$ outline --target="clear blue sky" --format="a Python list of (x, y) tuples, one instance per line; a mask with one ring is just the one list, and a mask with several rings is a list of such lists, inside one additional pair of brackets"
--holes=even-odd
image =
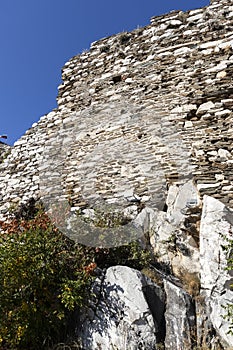
[(141, 26), (149, 25), (150, 17), (158, 15), (174, 10), (187, 10), (202, 7), (209, 4), (209, 0), (119, 0), (113, 1), (107, 0), (1, 0), (0, 7), (0, 42), (1, 46), (0, 61), (0, 134), (8, 133), (8, 143), (12, 144), (35, 122), (42, 116), (56, 107), (57, 88), (61, 81), (61, 69), (65, 62), (75, 55), (90, 47), (91, 42), (122, 31), (129, 31)]

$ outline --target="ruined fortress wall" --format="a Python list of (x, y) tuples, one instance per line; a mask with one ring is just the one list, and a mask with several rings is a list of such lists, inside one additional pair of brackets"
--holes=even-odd
[(9, 152), (10, 154), (10, 149), (12, 148), (5, 143), (0, 141), (0, 164), (7, 156)]
[(122, 33), (103, 39), (92, 44), (90, 50), (72, 58), (64, 67), (62, 73), (63, 82), (60, 86), (57, 101), (58, 105), (57, 109), (44, 116), (16, 142), (11, 152), (1, 165), (0, 176), (0, 216), (4, 216), (10, 207), (27, 200), (31, 197), (38, 198), (44, 195), (43, 191), (57, 199), (61, 197), (67, 198), (71, 206), (82, 208), (93, 207), (98, 201), (127, 207), (133, 197), (151, 207), (163, 208), (167, 189), (171, 183), (182, 184), (188, 179), (193, 178), (201, 195), (210, 194), (233, 208), (233, 119), (232, 115), (233, 99), (232, 75), (233, 71), (233, 7), (230, 0), (212, 1), (209, 7), (186, 12), (175, 11), (165, 15), (151, 18), (151, 24), (128, 33)]

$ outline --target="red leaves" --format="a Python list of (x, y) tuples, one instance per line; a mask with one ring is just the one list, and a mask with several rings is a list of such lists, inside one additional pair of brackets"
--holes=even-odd
[[(0, 221), (0, 228), (4, 233), (9, 234), (20, 234), (20, 232), (27, 230), (36, 229), (40, 228), (38, 229), (47, 230), (52, 225), (50, 220), (48, 216), (44, 213), (39, 213), (34, 219), (30, 220), (20, 220), (14, 219), (8, 222), (4, 221)], [(56, 231), (57, 233), (58, 229), (54, 227), (53, 229), (55, 233)]]
[(97, 264), (95, 263), (92, 263), (88, 264), (88, 265), (84, 267), (85, 272), (90, 275), (93, 273), (97, 266)]

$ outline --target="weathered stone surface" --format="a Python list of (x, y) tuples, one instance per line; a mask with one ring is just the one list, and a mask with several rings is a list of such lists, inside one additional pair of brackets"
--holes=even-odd
[[(233, 212), (226, 208), (223, 203), (205, 195), (203, 203), (203, 210), (200, 231), (200, 261), (201, 293), (201, 297), (205, 299), (204, 307), (208, 310), (205, 313), (198, 316), (201, 320), (198, 321), (203, 329), (198, 331), (208, 334), (208, 321), (212, 323), (214, 329), (219, 337), (223, 341), (223, 345), (230, 348), (233, 347), (233, 336), (228, 334), (229, 326), (226, 320), (224, 320), (222, 316), (226, 311), (222, 308), (233, 301), (233, 292), (230, 286), (233, 282), (232, 276), (230, 272), (226, 270), (227, 264), (226, 257), (226, 253), (222, 248), (227, 245), (226, 237), (232, 239), (233, 225)], [(207, 314), (207, 322), (205, 319)]]
[(197, 111), (197, 115), (205, 114), (205, 113), (210, 111), (211, 109), (215, 107), (214, 103), (210, 101), (211, 102), (204, 103), (201, 105), (199, 107)]
[(160, 215), (160, 212), (156, 210), (154, 210), (150, 208), (144, 208), (137, 216), (134, 221), (135, 225), (141, 228), (145, 234), (149, 233), (152, 230), (154, 223), (159, 215)]
[(167, 211), (168, 217), (170, 222), (175, 224), (175, 225), (179, 226), (184, 219), (186, 215), (191, 213), (192, 211), (195, 212), (195, 208), (199, 207), (201, 203), (197, 189), (193, 182), (194, 181), (187, 181), (184, 185), (180, 186), (171, 186), (169, 189), (166, 202), (168, 207)]
[(165, 280), (164, 282), (164, 286), (166, 294), (166, 313), (165, 311), (166, 328), (165, 349), (168, 350), (181, 349), (190, 350), (194, 349), (195, 343), (195, 330), (196, 320), (195, 309), (194, 304), (189, 294), (187, 293), (181, 288)]
[(107, 350), (122, 349), (136, 350), (141, 349), (146, 350), (157, 349), (156, 345), (164, 335), (164, 304), (165, 300), (164, 295), (160, 287), (144, 276), (138, 271), (129, 268), (125, 266), (115, 266), (107, 269), (106, 274), (97, 281), (94, 290), (97, 294), (96, 299), (93, 303), (88, 315), (82, 321), (82, 329), (79, 331), (82, 337), (83, 348), (86, 350), (98, 349)]
[[(151, 19), (151, 24), (130, 33), (123, 33), (92, 43), (90, 50), (72, 58), (63, 68), (56, 109), (43, 117), (16, 142), (9, 155), (0, 163), (0, 220), (7, 219), (11, 207), (27, 201), (31, 198), (40, 199), (51, 209), (50, 200), (56, 205), (65, 203), (66, 210), (58, 212), (59, 220), (67, 212), (73, 217), (78, 212), (84, 221), (95, 217), (96, 210), (119, 212), (131, 220), (131, 224), (144, 240), (143, 234), (149, 234), (149, 238), (159, 271), (166, 281), (175, 274), (177, 286), (166, 285), (167, 291), (173, 290), (183, 313), (178, 314), (176, 305), (168, 305), (167, 311), (183, 323), (191, 308), (184, 290), (196, 299), (197, 336), (200, 347), (207, 346), (212, 350), (216, 350), (219, 343), (232, 347), (232, 339), (227, 334), (228, 323), (221, 318), (221, 304), (233, 299), (228, 284), (232, 281), (224, 269), (225, 260), (221, 246), (224, 242), (222, 232), (232, 229), (231, 212), (226, 207), (233, 208), (233, 104), (232, 93), (233, 62), (232, 25), (233, 13), (232, 0), (213, 0), (206, 8), (185, 12), (177, 11)], [(164, 336), (157, 330), (158, 322), (151, 323), (151, 315), (156, 319), (142, 290), (148, 282), (142, 281), (137, 272), (127, 271), (127, 276), (132, 278), (129, 291), (122, 277), (114, 276), (111, 268), (99, 283), (104, 287), (99, 293), (106, 316), (96, 304), (86, 322), (85, 345), (95, 348), (98, 341), (109, 350), (109, 344), (125, 344), (121, 334), (129, 334), (129, 343), (133, 350), (136, 346), (135, 339), (149, 346)], [(125, 306), (112, 310), (102, 296), (106, 294), (108, 303), (114, 298)], [(175, 339), (166, 333), (167, 344), (185, 344), (181, 334)], [(125, 291), (141, 298), (138, 303), (143, 313), (138, 317), (137, 299), (125, 298)], [(199, 231), (202, 200), (207, 193), (212, 199), (205, 199), (201, 227)], [(177, 322), (171, 315), (169, 328), (177, 327)], [(119, 231), (111, 230), (111, 236), (115, 242)], [(110, 290), (105, 283), (109, 278), (115, 287)], [(138, 291), (132, 293), (133, 280), (137, 281)], [(198, 279), (201, 275), (201, 292), (198, 291)], [(125, 233), (127, 225), (119, 227)], [(139, 333), (142, 325), (145, 335)], [(99, 313), (103, 319), (103, 324), (98, 317)], [(189, 335), (189, 320), (186, 326)], [(97, 323), (89, 323), (92, 318)]]
[(168, 192), (167, 201), (167, 212), (160, 212), (155, 214), (150, 226), (150, 242), (153, 248), (155, 255), (160, 263), (170, 266), (174, 274), (179, 277), (188, 271), (191, 273), (198, 273), (200, 268), (199, 263), (198, 234), (198, 230), (197, 225), (200, 219), (200, 199), (197, 190), (192, 181), (189, 181), (182, 186), (171, 186)]
[(3, 161), (10, 152), (11, 151), (11, 147), (6, 144), (5, 143), (0, 141), (0, 164)]

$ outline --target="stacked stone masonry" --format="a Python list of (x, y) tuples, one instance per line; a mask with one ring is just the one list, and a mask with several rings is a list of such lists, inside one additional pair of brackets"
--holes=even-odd
[[(27, 131), (12, 148), (0, 142), (0, 220), (5, 220), (21, 203), (28, 202), (31, 198), (42, 199), (45, 205), (68, 203), (69, 211), (85, 222), (98, 208), (122, 210), (132, 221), (127, 225), (110, 228), (110, 235), (114, 241), (121, 228), (127, 236), (133, 226), (141, 239), (146, 232), (148, 244), (156, 257), (156, 264), (151, 271), (162, 278), (164, 286), (160, 287), (137, 271), (124, 267), (113, 267), (104, 272), (99, 282), (102, 300), (97, 308), (84, 313), (81, 334), (84, 349), (95, 349), (101, 343), (101, 349), (111, 348), (138, 349), (139, 342), (143, 349), (160, 348), (157, 341), (161, 340), (167, 350), (179, 349), (190, 350), (198, 347), (212, 349), (233, 349), (233, 336), (228, 334), (229, 323), (222, 318), (223, 306), (232, 301), (232, 273), (226, 270), (227, 262), (223, 247), (227, 238), (232, 239), (233, 177), (233, 87), (232, 83), (233, 63), (233, 5), (231, 0), (213, 0), (208, 7), (185, 12), (177, 11), (151, 18), (151, 24), (128, 33), (124, 32), (93, 43), (89, 51), (74, 57), (66, 63), (62, 71), (63, 82), (59, 87), (56, 109), (44, 116)], [(150, 304), (143, 290), (149, 286), (154, 303)], [(160, 312), (154, 302), (155, 290), (160, 301)], [(91, 240), (98, 227), (89, 225)], [(125, 316), (119, 319), (110, 317), (113, 313), (118, 315), (119, 311)], [(155, 321), (159, 315), (163, 318), (160, 327)], [(76, 236), (85, 231), (78, 226)], [(122, 308), (122, 301), (126, 300), (126, 309)], [(113, 291), (115, 305), (111, 304)], [(109, 282), (115, 287), (108, 290)], [(101, 331), (104, 325), (105, 337)], [(135, 290), (140, 292), (136, 298)]]
[(3, 162), (3, 161), (7, 156), (10, 152), (11, 147), (4, 143), (0, 141), (0, 163)]
[(49, 158), (58, 166), (58, 159), (62, 164), (62, 194), (71, 201), (74, 206), (82, 208), (91, 207), (98, 201), (109, 203), (117, 203), (126, 207), (130, 204), (127, 198), (131, 195), (138, 197), (149, 207), (163, 207), (167, 190), (171, 184), (180, 184), (193, 177), (201, 196), (208, 193), (233, 208), (233, 120), (232, 116), (233, 98), (232, 76), (233, 70), (233, 6), (230, 1), (214, 1), (207, 7), (186, 12), (176, 11), (151, 19), (151, 24), (128, 33), (121, 33), (93, 43), (89, 51), (74, 57), (65, 64), (62, 73), (63, 82), (60, 86), (57, 100), (58, 108), (44, 116), (16, 142), (10, 153), (1, 165), (0, 182), (1, 204), (1, 217), (13, 206), (32, 197), (41, 198), (41, 171), (45, 174), (55, 196), (57, 176), (61, 177), (61, 173), (55, 171)]

